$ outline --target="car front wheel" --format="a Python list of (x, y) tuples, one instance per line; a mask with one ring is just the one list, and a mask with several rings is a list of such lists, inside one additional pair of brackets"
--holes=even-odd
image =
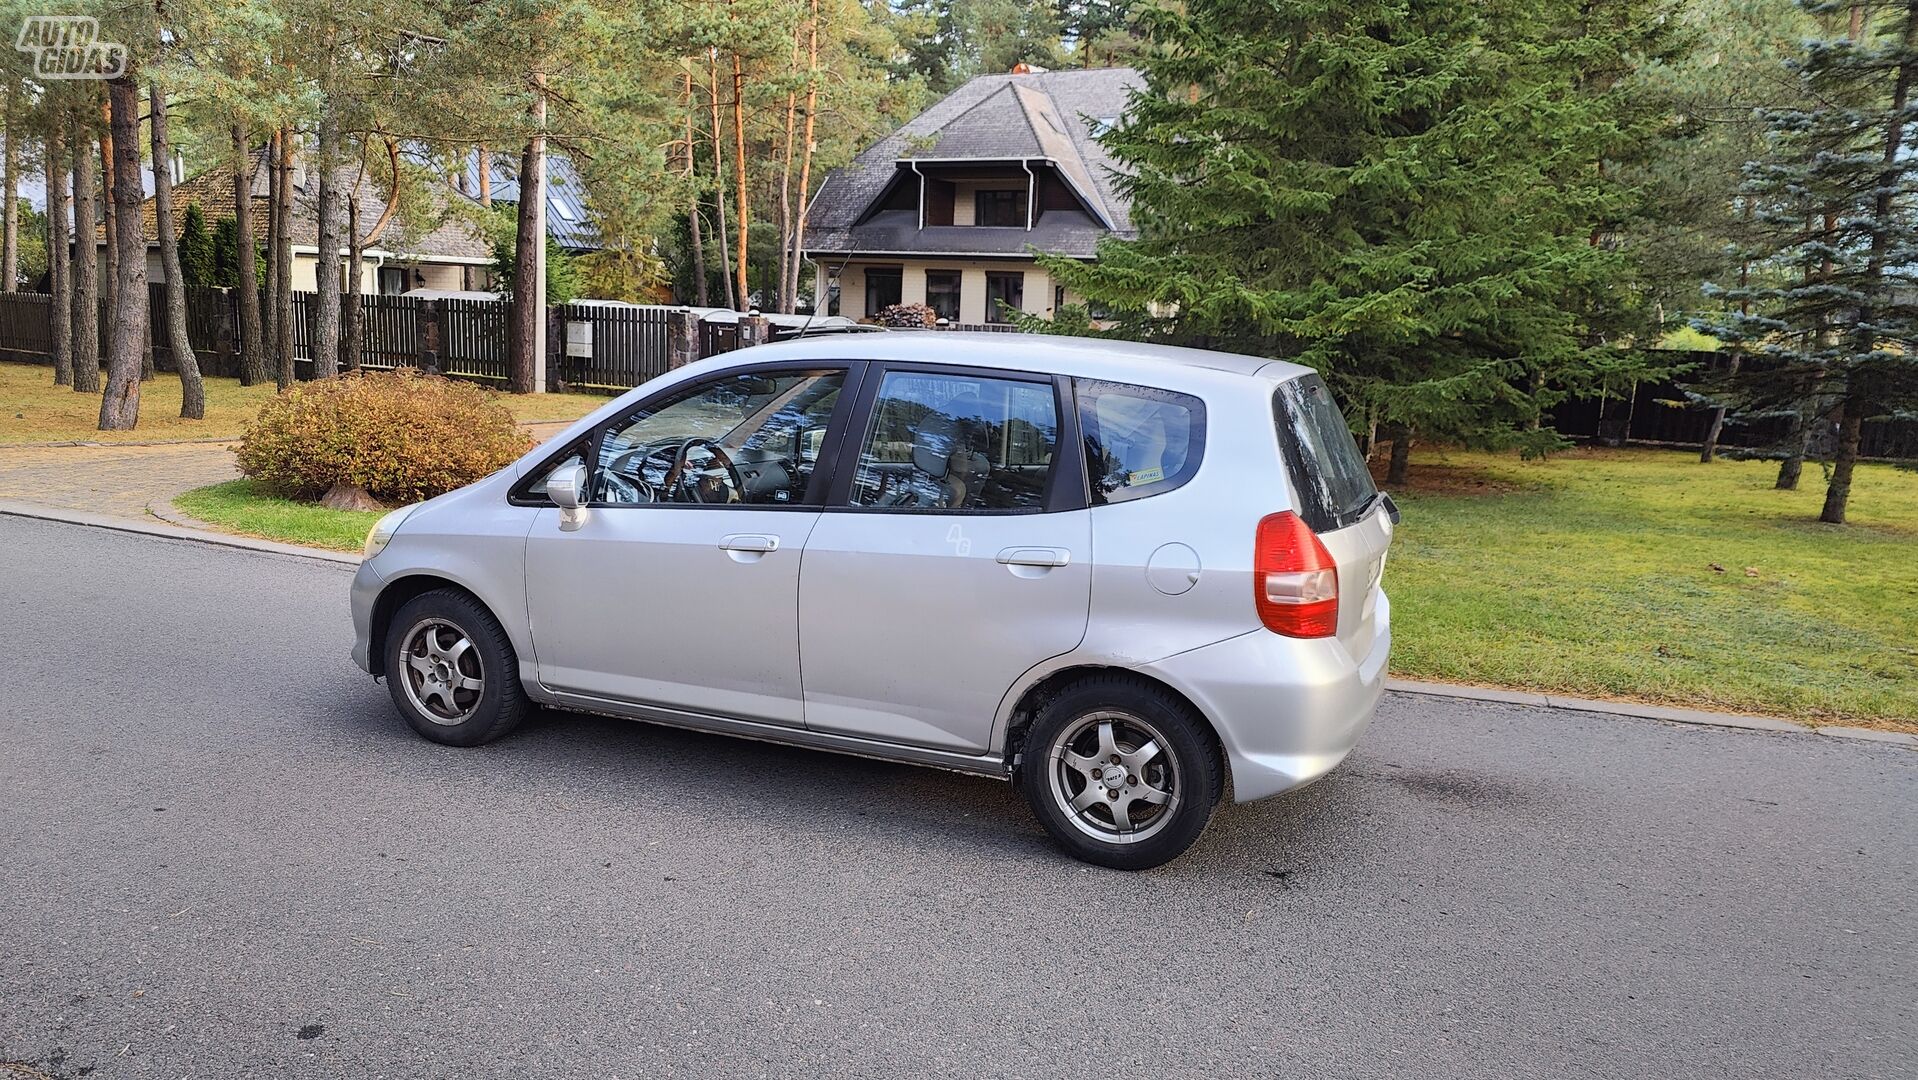
[(519, 681), (516, 655), (503, 629), (485, 607), (466, 594), (451, 590), (435, 590), (406, 601), (393, 616), (386, 637), (385, 673), (393, 701), (415, 731), (431, 741), (458, 746), (474, 746), (497, 739), (517, 727), (529, 707)]
[(1019, 776), (1022, 791), (1048, 833), (1067, 851), (1081, 860), (1114, 868), (1136, 870), (1162, 865), (1186, 851), (1204, 830), (1222, 790), (1222, 766), (1217, 748), (1190, 707), (1159, 686), (1122, 676), (1096, 676), (1072, 685), (1042, 707), (1026, 739)]

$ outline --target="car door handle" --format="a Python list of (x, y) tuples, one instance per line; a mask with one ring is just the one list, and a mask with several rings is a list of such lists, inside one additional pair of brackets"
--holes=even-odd
[(721, 538), (718, 546), (724, 550), (737, 552), (768, 553), (778, 550), (779, 545), (779, 537), (765, 534), (730, 534)]
[(1010, 547), (1001, 550), (997, 556), (997, 563), (1012, 566), (1049, 567), (1062, 567), (1068, 565), (1071, 554), (1066, 549), (1037, 547)]

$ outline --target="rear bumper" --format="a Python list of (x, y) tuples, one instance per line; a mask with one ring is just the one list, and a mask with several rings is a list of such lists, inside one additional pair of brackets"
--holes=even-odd
[(1346, 757), (1374, 712), (1384, 689), (1390, 642), (1389, 604), (1381, 595), (1377, 634), (1367, 655), (1356, 659), (1337, 640), (1297, 640), (1260, 630), (1173, 656), (1143, 668), (1186, 694), (1214, 723), (1226, 751), (1235, 801), (1244, 802), (1265, 798), (1309, 783), (1327, 774)]

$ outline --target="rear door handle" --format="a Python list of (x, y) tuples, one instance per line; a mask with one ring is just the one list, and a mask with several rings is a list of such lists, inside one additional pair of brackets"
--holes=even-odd
[(1042, 567), (1062, 567), (1068, 565), (1071, 554), (1066, 549), (1037, 547), (1010, 547), (1000, 550), (996, 561), (1003, 565)]
[(718, 546), (723, 550), (740, 552), (769, 553), (777, 550), (779, 545), (779, 537), (765, 534), (730, 534), (721, 538)]

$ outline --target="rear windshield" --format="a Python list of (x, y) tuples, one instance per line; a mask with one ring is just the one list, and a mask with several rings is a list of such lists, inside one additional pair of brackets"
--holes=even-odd
[(1284, 383), (1275, 394), (1274, 415), (1292, 484), (1299, 496), (1301, 517), (1316, 533), (1336, 530), (1358, 522), (1369, 509), (1377, 493), (1366, 464), (1343, 417), (1320, 376), (1312, 374)]

